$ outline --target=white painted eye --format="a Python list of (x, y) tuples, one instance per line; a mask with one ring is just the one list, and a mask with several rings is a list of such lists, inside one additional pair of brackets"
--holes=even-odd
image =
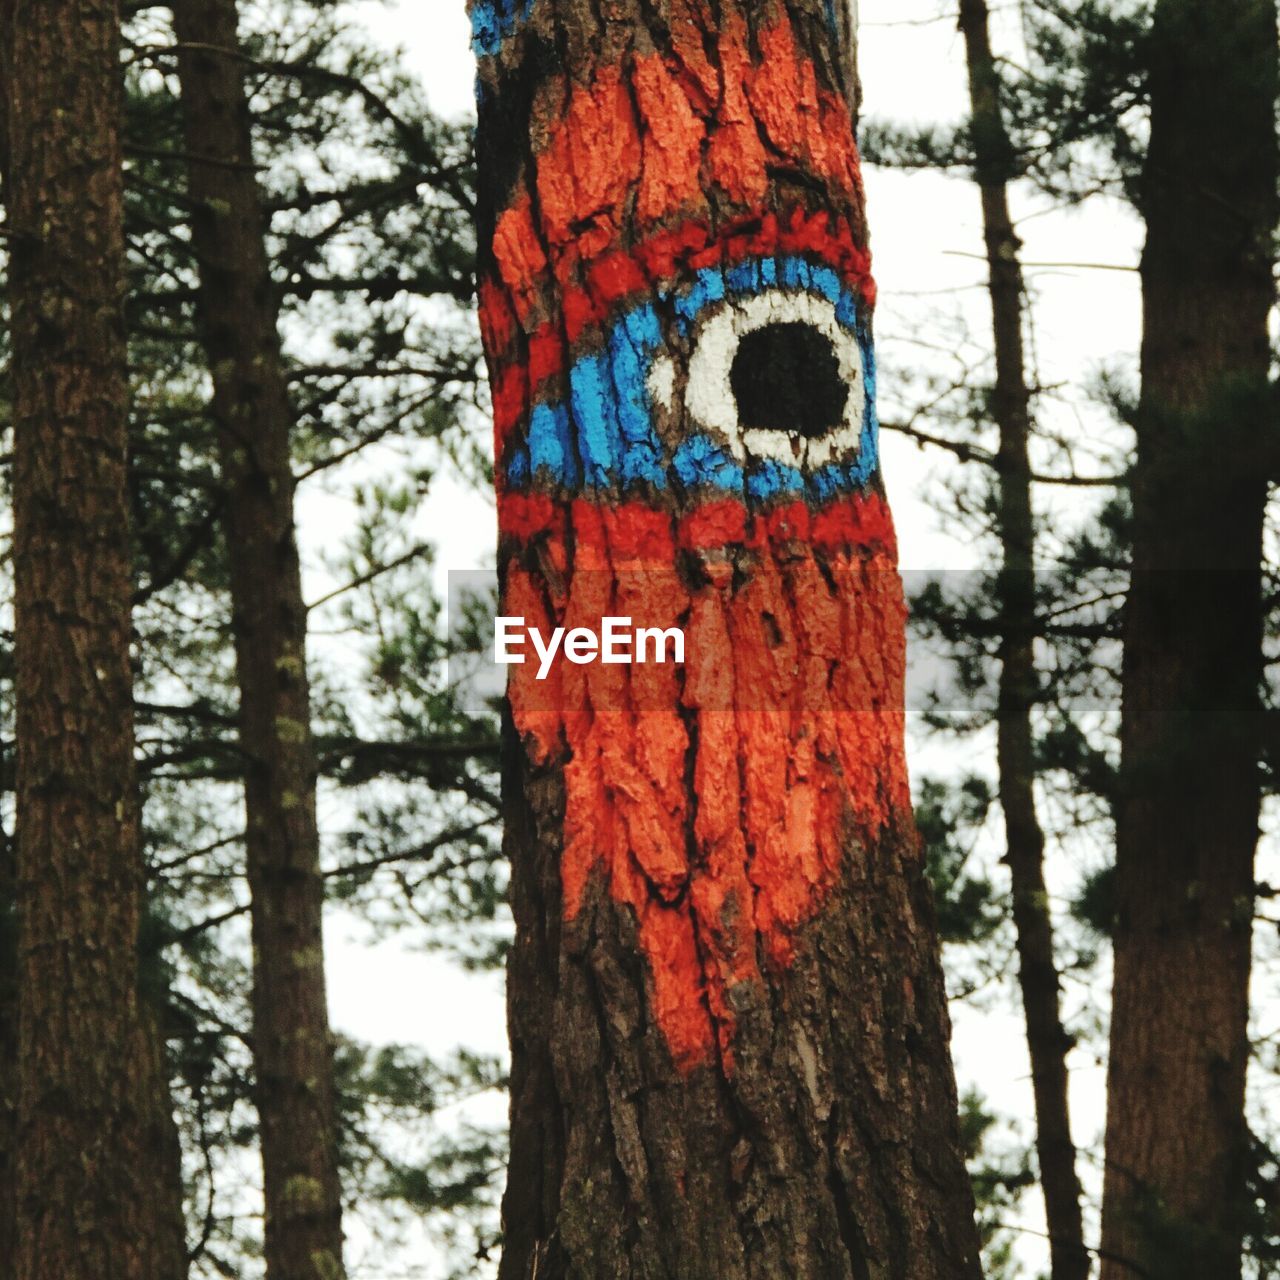
[[(866, 402), (863, 355), (856, 335), (838, 321), (835, 306), (825, 298), (804, 292), (773, 290), (723, 306), (700, 323), (688, 371), (686, 408), (695, 425), (722, 440), (738, 462), (764, 458), (810, 470), (856, 457), (861, 443)], [(649, 372), (648, 387), (655, 401), (673, 409), (676, 378), (675, 366), (669, 357), (660, 357)]]

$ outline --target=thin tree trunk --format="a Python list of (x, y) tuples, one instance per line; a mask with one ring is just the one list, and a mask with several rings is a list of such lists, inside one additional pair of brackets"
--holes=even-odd
[(131, 571), (126, 490), (126, 355), (122, 305), (124, 261), (118, 7), (110, 0), (43, 0), (7, 9), (10, 269), (14, 404), (14, 530), (20, 1000), (16, 1274), (19, 1280), (176, 1280), (183, 1267), (181, 1189), (167, 1179), (168, 1098), (138, 991), (138, 930), (144, 882), (134, 758), (130, 656)]
[(16, 1165), (18, 1032), (16, 879), (15, 848), (13, 842), (5, 832), (0, 838), (0, 1280), (13, 1280), (16, 1251), (15, 1188)]
[(142, 1002), (143, 1027), (134, 1058), (144, 1076), (159, 1083), (149, 1094), (150, 1110), (144, 1121), (148, 1142), (148, 1167), (145, 1171), (150, 1180), (149, 1194), (155, 1206), (158, 1233), (154, 1242), (158, 1275), (187, 1280), (190, 1260), (186, 1238), (185, 1193), (181, 1139), (170, 1090), (170, 1064), (162, 1021), (162, 1010), (148, 1002), (144, 980)]
[(502, 1280), (943, 1280), (981, 1275), (969, 1182), (959, 1151), (956, 1095), (935, 923), (902, 762), (904, 607), (877, 463), (866, 229), (837, 7), (824, 5), (558, 0), (513, 7), (474, 0), (471, 11), (480, 53), (481, 310), (495, 403), (504, 613), (538, 627), (600, 626), (605, 615), (686, 633), (685, 665), (555, 665), (543, 681), (534, 662), (512, 667), (505, 798), (516, 939), (508, 975), (514, 1094)]
[(1133, 569), (1125, 623), (1121, 798), (1117, 816), (1117, 912), (1103, 1223), (1104, 1279), (1240, 1276), (1248, 1149), (1244, 1105), (1255, 844), (1258, 836), (1262, 527), (1267, 490), (1264, 445), (1274, 427), (1267, 389), (1276, 195), (1276, 10), (1271, 0), (1158, 0), (1150, 42), (1151, 139), (1140, 198), (1149, 234), (1142, 263), (1144, 330), (1133, 511)]
[(966, 46), (975, 155), (989, 268), (996, 372), (992, 412), (1001, 436), (997, 460), (1003, 565), (998, 585), (1002, 632), (997, 741), (1000, 803), (1004, 817), (1019, 965), (1019, 980), (1026, 1024), (1036, 1118), (1036, 1146), (1051, 1249), (1052, 1280), (1085, 1280), (1091, 1262), (1084, 1243), (1080, 1185), (1070, 1122), (1067, 1058), (1070, 1043), (1060, 1013), (1060, 987), (1043, 866), (1045, 842), (1036, 807), (1032, 711), (1038, 687), (1033, 650), (1036, 628), (1035, 541), (1030, 454), (1031, 416), (1023, 337), (1023, 281), (1019, 258), (1020, 245), (1009, 210), (1008, 186), (1013, 155), (999, 96), (999, 81), (991, 46), (987, 0), (960, 0), (960, 27)]
[[(18, 1061), (17, 942), (16, 898), (17, 890), (16, 843), (6, 832), (0, 839), (0, 1280), (13, 1280), (16, 1254), (15, 1184), (16, 1176)], [(5, 208), (6, 222), (11, 195), (9, 165), (8, 88), (12, 73), (12, 0), (0, 0), (0, 200)]]
[(312, 740), (305, 652), (307, 623), (294, 526), (290, 441), (293, 422), (277, 326), (277, 302), (264, 243), (266, 226), (255, 171), (234, 0), (189, 0), (174, 7), (191, 194), (196, 204), (191, 230), (201, 273), (199, 307), (203, 339), (213, 380), (213, 403), (228, 503), (225, 523), (240, 691), (240, 736), (246, 755), (247, 858), (254, 952), (254, 1052), (266, 1206), (266, 1257), (269, 1280), (331, 1280), (343, 1274), (341, 1196), (336, 1161), (335, 1098), (322, 939), (323, 882), (320, 870), (315, 790), (317, 769)]

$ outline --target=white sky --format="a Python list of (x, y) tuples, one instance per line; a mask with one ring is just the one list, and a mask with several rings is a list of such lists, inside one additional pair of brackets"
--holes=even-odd
[[(962, 315), (980, 343), (989, 323), (984, 283), (977, 189), (961, 178), (867, 170), (866, 180), (880, 300), (876, 331), (889, 376), (882, 379), (884, 417), (896, 412), (892, 366), (916, 361), (921, 339), (955, 349), (954, 322), (934, 312)], [(364, 1040), (420, 1042), (441, 1053), (460, 1043), (491, 1052), (505, 1049), (504, 999), (499, 978), (460, 974), (443, 959), (409, 952), (398, 939), (367, 947), (345, 923), (331, 920), (331, 999), (335, 1026)], [(955, 121), (963, 114), (965, 98), (963, 46), (942, 0), (862, 0), (860, 58), (867, 116), (905, 121)], [(1036, 347), (1041, 383), (1082, 382), (1104, 365), (1132, 365), (1139, 332), (1138, 278), (1132, 273), (1071, 268), (1031, 269), (1027, 278), (1037, 300)], [(378, 37), (405, 48), (437, 111), (455, 117), (471, 112), (473, 67), (462, 0), (369, 0), (359, 8)], [(1099, 201), (1083, 212), (1058, 212), (1037, 196), (1016, 201), (1026, 262), (1136, 264), (1141, 236), (1132, 217)], [(901, 538), (904, 567), (919, 569), (971, 567), (975, 551), (944, 534), (924, 498), (946, 461), (892, 435), (883, 439), (884, 471)], [(961, 1081), (977, 1080), (1004, 1113), (1030, 1115), (1030, 1092), (1020, 1020), (1008, 1014), (977, 1014), (962, 1008), (957, 1015), (956, 1054)], [(442, 569), (468, 569), (492, 553), (492, 510), (458, 486), (445, 486), (429, 499), (428, 526), (440, 538)], [(1092, 1142), (1101, 1130), (1102, 1070), (1077, 1054), (1073, 1060), (1078, 1139)], [(912, 759), (931, 763), (946, 748), (916, 740)], [(324, 532), (303, 511), (303, 538), (313, 545)], [(1016, 51), (1017, 30), (998, 30), (999, 44)], [(1042, 1258), (1040, 1245), (1028, 1236), (1028, 1261)], [(1034, 1197), (1028, 1198), (1028, 1227), (1036, 1228)], [(1068, 490), (1061, 509), (1069, 517), (1072, 499)]]

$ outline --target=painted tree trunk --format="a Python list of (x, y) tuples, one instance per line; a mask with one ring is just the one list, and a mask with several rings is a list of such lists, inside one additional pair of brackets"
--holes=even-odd
[(336, 1163), (335, 1096), (322, 941), (323, 880), (321, 876), (315, 794), (317, 767), (312, 740), (305, 652), (307, 623), (294, 525), (290, 442), (293, 420), (277, 327), (277, 300), (264, 243), (266, 224), (253, 165), (250, 119), (243, 81), (235, 0), (187, 0), (174, 6), (190, 189), (195, 205), (191, 234), (200, 265), (199, 315), (212, 381), (226, 504), (225, 523), (240, 694), (240, 738), (246, 757), (246, 854), (252, 906), (255, 1097), (260, 1120), (266, 1214), (265, 1247), (268, 1280), (335, 1280), (343, 1274), (341, 1194)]
[(1191, 0), (1159, 0), (1150, 41), (1151, 142), (1140, 195), (1148, 233), (1142, 264), (1144, 327), (1137, 463), (1133, 479), (1133, 570), (1125, 623), (1121, 798), (1117, 814), (1117, 914), (1103, 1222), (1103, 1280), (1239, 1277), (1248, 1147), (1244, 1102), (1255, 844), (1258, 836), (1262, 601), (1261, 564), (1268, 436), (1274, 429), (1267, 316), (1274, 301), (1272, 234), (1276, 223), (1276, 9), (1272, 0), (1237, 0), (1211, 6)]
[(1037, 694), (1034, 642), (1036, 632), (1035, 539), (1030, 453), (1032, 422), (1023, 337), (1024, 285), (1008, 190), (1014, 156), (1000, 100), (1000, 84), (991, 45), (987, 0), (960, 0), (960, 29), (966, 45), (974, 148), (989, 269), (996, 376), (990, 411), (1001, 435), (997, 459), (998, 519), (1004, 559), (997, 590), (1002, 630), (997, 728), (999, 797), (1004, 819), (1022, 997), (1035, 1108), (1037, 1154), (1050, 1243), (1052, 1280), (1087, 1280), (1092, 1262), (1084, 1245), (1080, 1185), (1070, 1121), (1067, 1055), (1070, 1045), (1060, 1013), (1060, 987), (1044, 871), (1045, 841), (1035, 802), (1035, 744), (1031, 717)]
[(126, 352), (123, 319), (124, 236), (120, 126), (120, 13), (114, 0), (24, 0), (4, 7), (9, 137), (8, 206), (14, 437), (14, 529), (19, 951), (18, 1144), (14, 1273), (19, 1280), (176, 1280), (185, 1268), (181, 1189), (170, 1177), (173, 1128), (158, 1042), (138, 994), (138, 934), (144, 881), (135, 769), (130, 656), (131, 570), (126, 475)]
[(980, 1274), (969, 1184), (958, 1147), (955, 1092), (937, 939), (903, 761), (904, 606), (877, 459), (871, 277), (847, 66), (834, 6), (806, 3), (474, 0), (471, 11), (480, 63), (481, 314), (494, 396), (503, 612), (532, 626), (601, 628), (604, 616), (685, 636), (684, 664), (604, 665), (558, 660), (543, 681), (535, 663), (512, 667), (505, 801), (517, 936), (508, 973), (513, 1073), (511, 1168), (504, 1208), (503, 1280), (774, 1280), (777, 1276), (965, 1280)]

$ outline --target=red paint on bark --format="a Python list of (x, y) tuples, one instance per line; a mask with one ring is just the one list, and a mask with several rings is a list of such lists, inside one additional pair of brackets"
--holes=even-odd
[[(804, 503), (756, 516), (730, 500), (705, 506), (674, 523), (670, 513), (633, 503), (612, 509), (579, 499), (568, 510), (548, 499), (509, 495), (503, 501), (503, 532), (572, 569), (557, 592), (550, 576), (515, 564), (508, 570), (504, 609), (544, 631), (584, 626), (598, 633), (604, 616), (630, 616), (635, 626), (686, 630), (686, 666), (577, 666), (560, 657), (544, 681), (533, 662), (514, 668), (508, 693), (517, 726), (534, 761), (563, 760), (567, 787), (562, 871), (566, 916), (576, 917), (593, 875), (604, 877), (614, 898), (633, 907), (654, 983), (653, 1008), (678, 1063), (692, 1069), (716, 1051), (730, 1064), (733, 1023), (729, 996), (735, 984), (759, 978), (759, 963), (788, 964), (796, 935), (816, 914), (839, 871), (850, 823), (869, 840), (909, 805), (902, 744), (904, 617), (887, 512), (878, 497), (852, 500), (812, 520)], [(678, 545), (698, 556), (696, 584), (675, 568)], [(685, 787), (687, 770), (693, 776), (692, 805)]]
[[(537, 162), (537, 186), (543, 235), (557, 254), (568, 248), (585, 257), (593, 257), (618, 242), (630, 195), (641, 179), (642, 151), (634, 104), (621, 67), (604, 67), (590, 84), (572, 86), (563, 118)], [(558, 97), (564, 85), (550, 85), (550, 92)]]
[[(597, 350), (600, 329), (630, 303), (686, 283), (697, 269), (790, 254), (831, 268), (871, 307), (875, 295), (860, 217), (862, 197), (852, 126), (844, 100), (821, 90), (786, 21), (758, 32), (759, 58), (752, 58), (743, 21), (729, 15), (718, 37), (717, 71), (710, 68), (699, 42), (673, 31), (671, 55), (636, 55), (625, 67), (604, 65), (585, 83), (554, 76), (538, 88), (533, 111), (535, 197), (524, 190), (498, 219), (492, 249), (501, 283), (481, 287), (484, 334), (494, 378), (504, 611), (547, 634), (557, 627), (599, 629), (604, 616), (629, 616), (636, 627), (685, 630), (685, 665), (578, 665), (559, 657), (543, 681), (536, 661), (512, 668), (509, 701), (530, 762), (563, 768), (565, 799), (561, 872), (565, 918), (576, 919), (598, 879), (614, 900), (631, 908), (651, 980), (650, 1007), (677, 1064), (687, 1071), (716, 1058), (733, 1070), (734, 988), (791, 963), (801, 930), (816, 917), (851, 855), (910, 810), (902, 743), (905, 619), (891, 518), (874, 490), (813, 506), (796, 499), (772, 506), (688, 495), (643, 501), (508, 491), (503, 478), (504, 446), (538, 401), (563, 399), (571, 352)], [(793, 198), (776, 212), (760, 208), (781, 165), (828, 187), (826, 207), (812, 212)]]
[[(558, 290), (571, 289), (563, 307), (571, 342), (602, 319), (600, 303), (654, 285), (709, 251), (713, 261), (723, 252), (791, 251), (772, 216), (756, 237), (748, 229), (760, 225), (760, 206), (771, 185), (771, 169), (786, 165), (825, 183), (838, 203), (863, 205), (859, 163), (848, 106), (840, 96), (819, 89), (812, 62), (799, 54), (789, 22), (766, 27), (759, 36), (762, 61), (753, 62), (741, 19), (728, 15), (719, 39), (720, 81), (693, 40), (676, 40), (673, 56), (635, 56), (629, 68), (605, 66), (585, 85), (555, 76), (539, 91), (535, 113), (537, 211), (526, 194), (499, 217), (492, 250), (515, 312), (526, 330), (555, 314)], [(813, 252), (828, 250), (814, 241), (830, 236), (826, 214), (794, 230)], [(865, 276), (868, 257), (845, 228), (840, 259)], [(617, 253), (624, 228), (646, 243), (626, 255)], [(734, 235), (733, 219), (742, 221), (741, 235)], [(708, 192), (729, 197), (711, 204)]]

